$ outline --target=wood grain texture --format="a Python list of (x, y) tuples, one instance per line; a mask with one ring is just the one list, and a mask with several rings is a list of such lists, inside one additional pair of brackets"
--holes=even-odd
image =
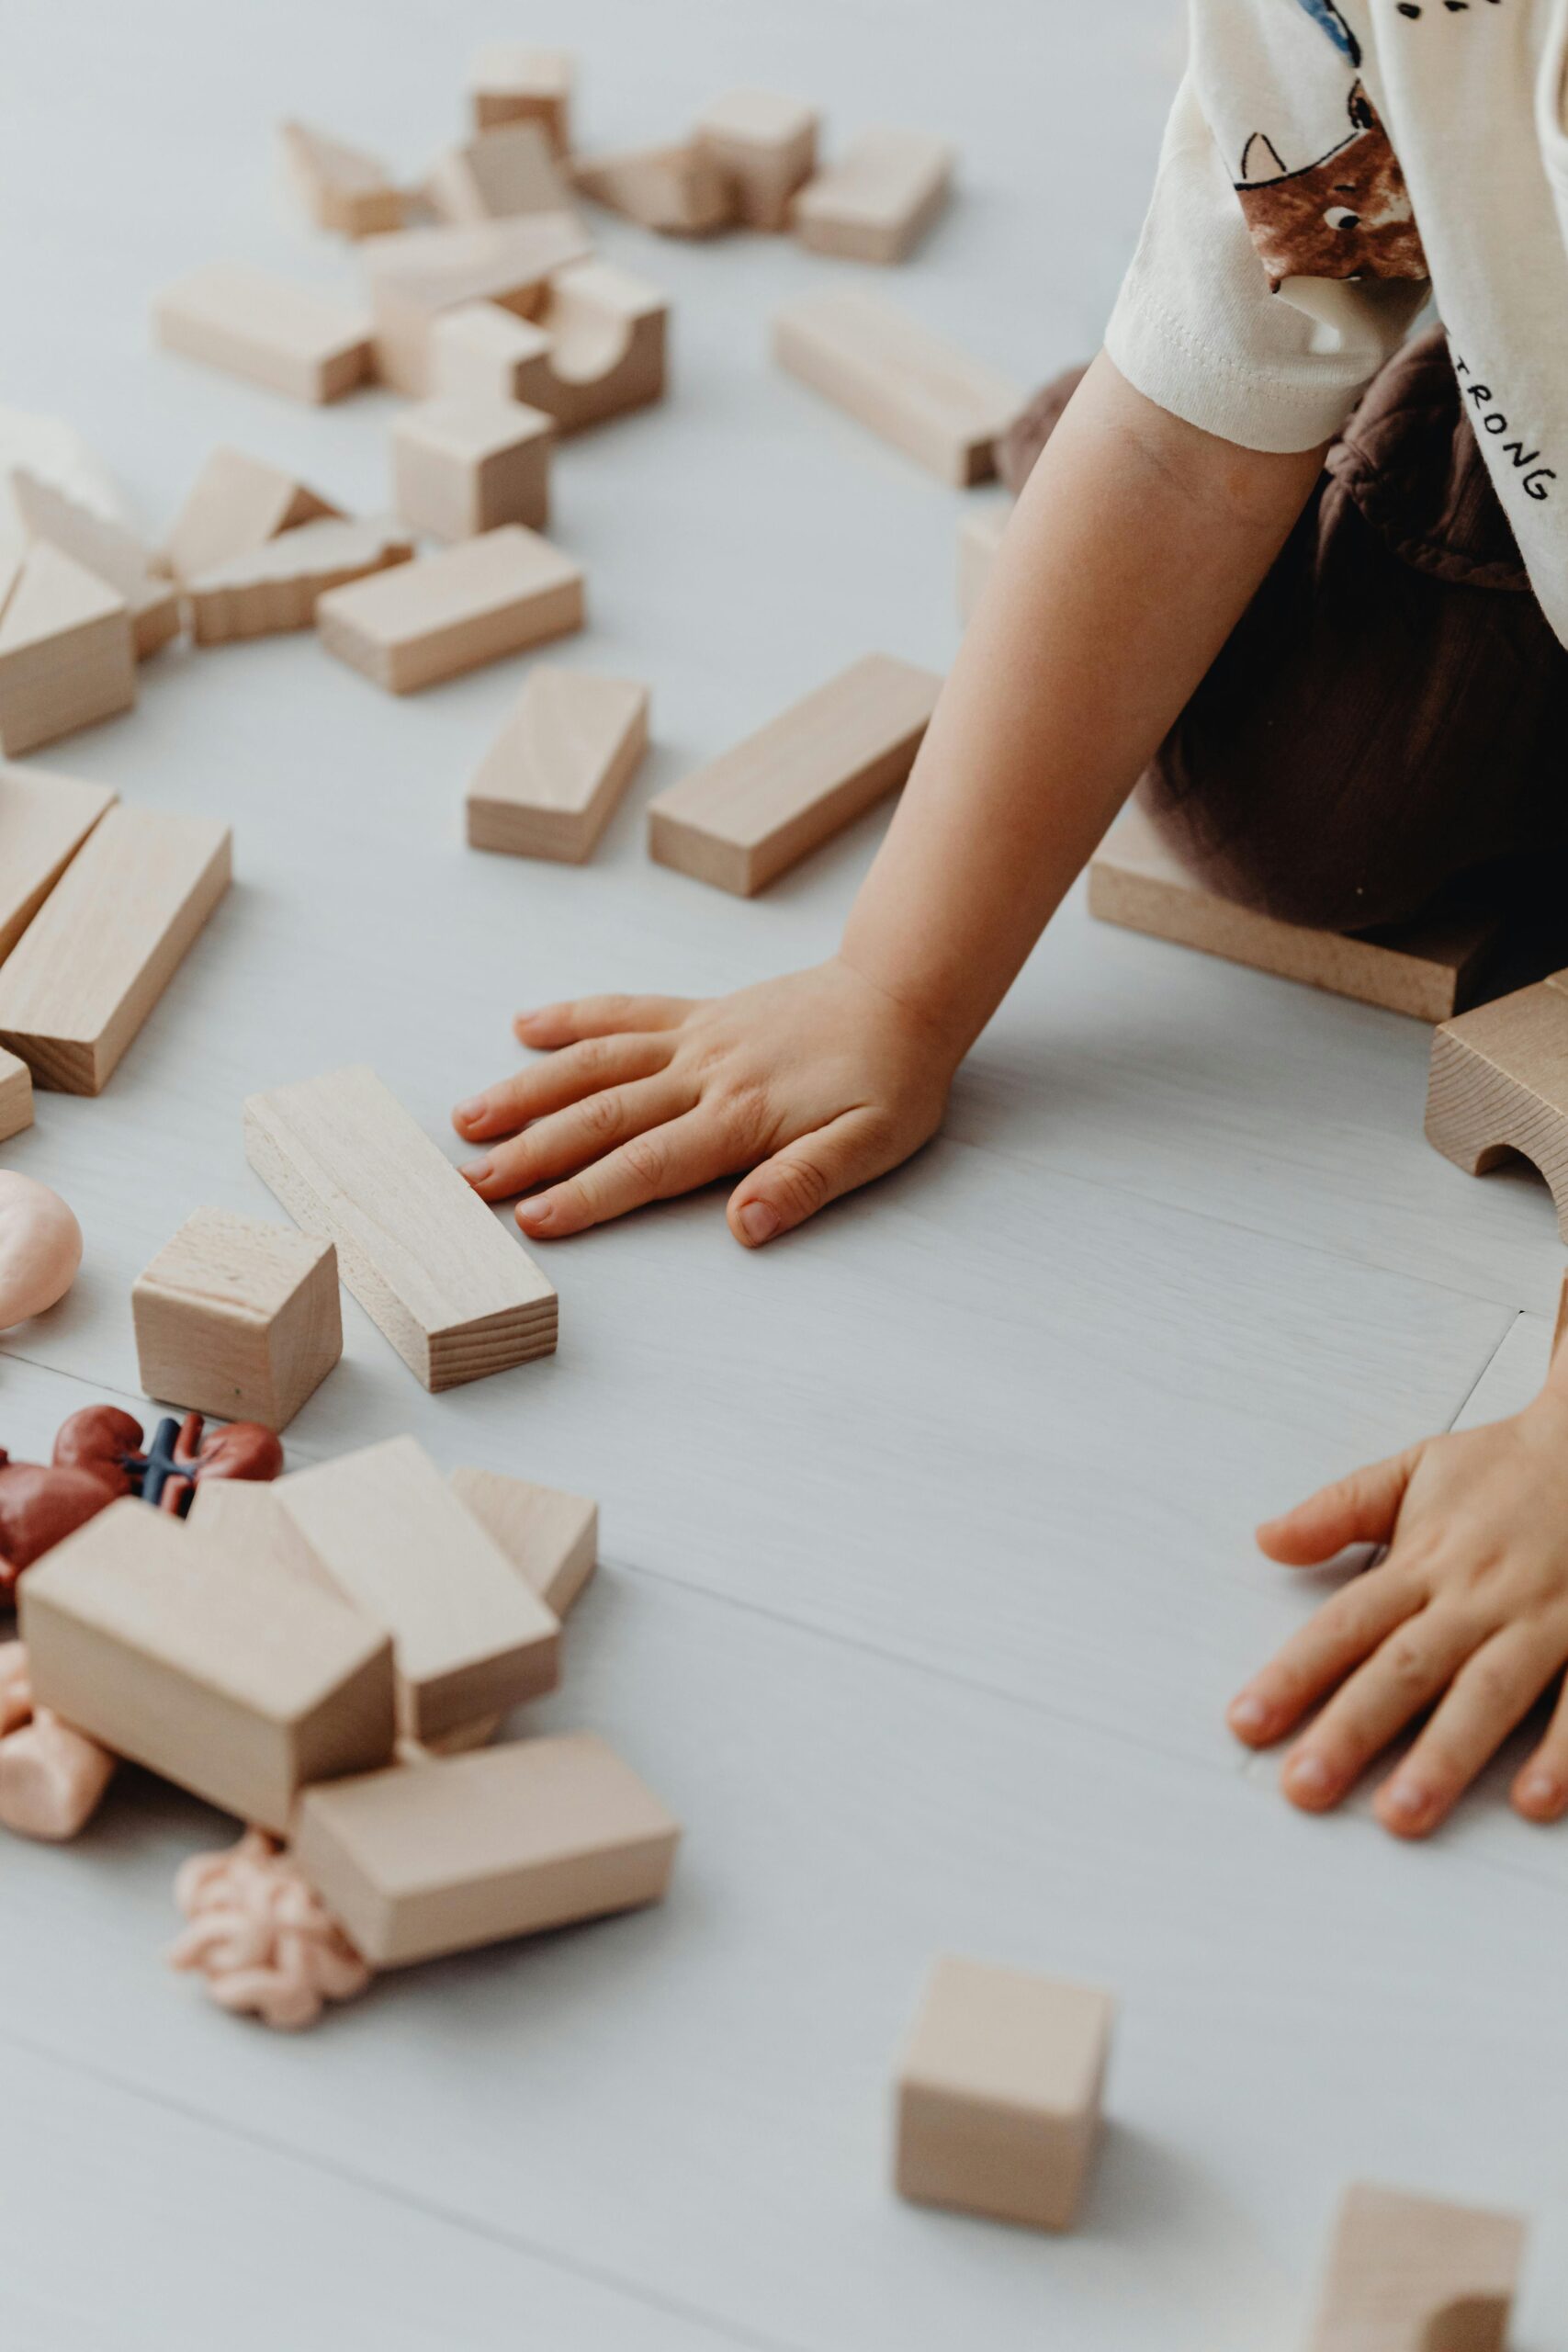
[(737, 217), (737, 194), (730, 175), (694, 141), (574, 158), (571, 168), (575, 187), (590, 199), (661, 234), (675, 237), (705, 237), (731, 225)]
[(304, 210), (316, 226), (354, 239), (400, 229), (405, 218), (405, 198), (378, 157), (300, 121), (290, 119), (280, 125), (279, 137), (286, 170)]
[(553, 1287), (372, 1070), (361, 1065), (253, 1096), (244, 1105), (245, 1150), (251, 1163), (302, 1228), (335, 1242), (343, 1281), (426, 1388), (441, 1390), (554, 1352), (558, 1303)]
[(1435, 1148), (1471, 1175), (1483, 1174), (1516, 1153), (1538, 1169), (1551, 1193), (1562, 1235), (1568, 1240), (1568, 975), (1559, 975), (1442, 1023), (1433, 1039), (1425, 1132)]
[(507, 720), (473, 775), (466, 797), (467, 835), (470, 847), (578, 864), (590, 857), (647, 752), (649, 690), (642, 684), (542, 663), (534, 668)]
[(579, 563), (521, 525), (508, 525), (458, 543), (436, 554), (331, 591), (317, 602), (317, 625), (324, 649), (393, 695), (413, 692), (546, 640), (575, 632), (585, 624), (584, 573)]
[(219, 262), (201, 266), (160, 293), (153, 304), (154, 338), (161, 347), (310, 404), (321, 404), (339, 397), (367, 379), (371, 368), (370, 322), (356, 304), (239, 263)]
[(1509, 2323), (1526, 2239), (1525, 2224), (1515, 2215), (1484, 2211), (1384, 2188), (1358, 2183), (1347, 2191), (1340, 2211), (1310, 2352), (1506, 2352)]
[(279, 535), (321, 518), (344, 519), (339, 509), (286, 469), (224, 445), (209, 452), (180, 508), (161, 551), (164, 567), (182, 582), (199, 579), (235, 559), (255, 552)]
[(390, 387), (418, 398), (431, 390), (429, 339), (434, 321), (448, 309), (475, 300), (491, 300), (527, 316), (539, 306), (551, 274), (589, 254), (591, 243), (577, 216), (567, 210), (411, 229), (366, 241), (361, 250), (370, 285), (377, 373)]
[(563, 156), (570, 147), (570, 107), (574, 75), (573, 61), (568, 52), (507, 40), (487, 43), (473, 59), (468, 74), (468, 90), (475, 124), (481, 130), (518, 120), (536, 121), (544, 128), (556, 153)]
[(0, 1048), (0, 1142), (24, 1131), (33, 1124), (34, 1114), (32, 1077), (27, 1064), (7, 1051)]
[(413, 539), (399, 525), (326, 518), (301, 524), (189, 580), (183, 600), (194, 644), (209, 645), (311, 628), (320, 597), (332, 589), (412, 560)]
[(462, 1503), (484, 1526), (517, 1572), (523, 1575), (558, 1619), (565, 1619), (592, 1577), (597, 1563), (598, 1506), (587, 1498), (484, 1468), (460, 1467), (451, 1472), (450, 1484)]
[(150, 552), (131, 532), (92, 510), (25, 469), (17, 468), (9, 476), (11, 495), (30, 539), (45, 539), (96, 577), (125, 601), (130, 615), (135, 655), (141, 661), (159, 650), (179, 633), (179, 600), (168, 582), (152, 571)]
[(136, 648), (129, 605), (114, 589), (49, 540), (34, 539), (25, 553), (0, 616), (0, 749), (9, 758), (130, 708), (136, 700)]
[(115, 801), (116, 794), (108, 786), (39, 769), (0, 767), (0, 961), (9, 954), (93, 828)]
[(955, 152), (949, 142), (924, 132), (878, 127), (859, 133), (839, 160), (811, 178), (796, 194), (790, 217), (796, 237), (810, 250), (829, 255), (884, 266), (901, 263), (925, 236), (949, 198)]
[(408, 406), (394, 422), (391, 433), (393, 495), (397, 510), (414, 529), (446, 541), (462, 540), (512, 523), (542, 530), (549, 515), (549, 462), (556, 430), (551, 417), (513, 399), (475, 393), (442, 394)]
[(1022, 387), (959, 350), (892, 306), (860, 291), (830, 290), (795, 298), (774, 312), (772, 349), (777, 364), (944, 481), (961, 488), (987, 479), (994, 472), (994, 443), (1023, 404)]
[(231, 1420), (244, 1419), (281, 1431), (339, 1361), (343, 1341), (335, 1248), (331, 1242), (221, 1209), (204, 1206), (194, 1213), (139, 1276), (131, 1293), (141, 1384), (150, 1396)]
[(778, 231), (788, 225), (791, 199), (815, 172), (819, 117), (806, 102), (771, 91), (742, 87), (726, 93), (707, 103), (696, 116), (694, 132), (696, 146), (717, 164), (734, 187), (739, 219), (751, 228)]

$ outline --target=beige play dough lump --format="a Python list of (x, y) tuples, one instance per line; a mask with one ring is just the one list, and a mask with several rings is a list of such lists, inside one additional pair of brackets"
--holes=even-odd
[(41, 1182), (12, 1170), (0, 1170), (0, 1330), (18, 1323), (52, 1306), (71, 1286), (82, 1261), (83, 1237), (75, 1216), (62, 1197)]

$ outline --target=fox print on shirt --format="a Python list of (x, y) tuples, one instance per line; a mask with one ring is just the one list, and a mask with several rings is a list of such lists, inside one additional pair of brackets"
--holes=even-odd
[(1424, 279), (1429, 275), (1404, 179), (1393, 149), (1363, 86), (1358, 80), (1348, 94), (1348, 132), (1315, 160), (1292, 167), (1264, 130), (1253, 131), (1243, 151), (1237, 193), (1253, 241), (1276, 292), (1286, 277)]

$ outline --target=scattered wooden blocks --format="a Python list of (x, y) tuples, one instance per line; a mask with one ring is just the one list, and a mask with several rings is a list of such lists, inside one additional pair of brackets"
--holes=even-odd
[(541, 528), (548, 520), (550, 454), (555, 435), (554, 421), (538, 410), (510, 399), (461, 394), (439, 396), (410, 406), (394, 422), (391, 436), (394, 503), (412, 527), (446, 541), (460, 540), (513, 523)]
[(524, 1577), (558, 1620), (564, 1620), (594, 1572), (597, 1562), (598, 1507), (589, 1499), (491, 1471), (470, 1467), (453, 1470), (449, 1483), (461, 1502), (483, 1525), (517, 1572)]
[(34, 1117), (32, 1076), (26, 1062), (0, 1048), (0, 1142), (31, 1126)]
[(292, 119), (280, 125), (280, 137), (287, 171), (310, 217), (317, 226), (354, 239), (397, 230), (404, 223), (405, 199), (378, 158), (300, 122)]
[(575, 185), (582, 195), (649, 229), (670, 235), (702, 237), (733, 224), (737, 213), (735, 182), (695, 141), (578, 160), (572, 167)]
[(551, 1284), (368, 1067), (357, 1067), (254, 1095), (244, 1105), (246, 1158), (303, 1229), (335, 1242), (343, 1281), (424, 1385), (434, 1392), (550, 1353), (556, 1346), (558, 1300)]
[(1536, 1167), (1550, 1187), (1563, 1237), (1568, 1239), (1568, 971), (1443, 1023), (1434, 1035), (1426, 1123), (1427, 1138), (1440, 1152), (1472, 1175), (1484, 1174), (1516, 1153)]
[(340, 510), (286, 470), (222, 446), (210, 453), (186, 499), (166, 540), (161, 559), (166, 570), (181, 582), (198, 580), (235, 558), (248, 555), (280, 535), (320, 518), (342, 518)]
[(412, 560), (412, 538), (396, 526), (327, 517), (290, 529), (189, 581), (185, 604), (193, 642), (206, 646), (313, 627), (318, 599), (330, 590)]
[(739, 895), (751, 896), (906, 780), (942, 687), (939, 676), (889, 656), (873, 653), (860, 660), (740, 743), (660, 794), (649, 806), (649, 854), (655, 860)]
[(97, 514), (20, 467), (9, 476), (13, 500), (30, 539), (50, 542), (123, 599), (130, 611), (135, 656), (141, 661), (159, 650), (179, 632), (180, 619), (177, 595), (170, 584), (152, 572), (150, 552), (123, 526)]
[(741, 88), (716, 98), (699, 114), (694, 130), (695, 143), (733, 183), (739, 219), (750, 227), (776, 231), (788, 225), (792, 199), (816, 170), (818, 116), (810, 107), (777, 93)]
[(589, 1733), (526, 1740), (308, 1791), (299, 1808), (292, 1849), (300, 1869), (367, 1960), (379, 1968), (398, 1966), (657, 1902), (667, 1890), (681, 1828), (667, 1810), (603, 1741)]
[(277, 1498), (324, 1571), (349, 1602), (389, 1633), (393, 1642), (400, 1730), (423, 1742), (553, 1689), (558, 1678), (559, 1622), (456, 1494), (417, 1441), (403, 1436), (293, 1474), (277, 1482)]
[(587, 256), (591, 243), (574, 214), (557, 211), (454, 225), (415, 228), (367, 242), (363, 250), (371, 289), (377, 369), (383, 381), (410, 395), (420, 396), (431, 389), (429, 343), (433, 323), (443, 312), (462, 304), (484, 300), (527, 316), (542, 304), (547, 281), (556, 271)]
[(957, 605), (961, 623), (966, 626), (977, 606), (1010, 515), (1010, 507), (985, 506), (961, 519), (958, 543)]
[(136, 697), (135, 642), (128, 604), (112, 588), (47, 540), (34, 540), (14, 571), (0, 615), (0, 750), (9, 758), (134, 707)]
[(63, 1091), (95, 1095), (101, 1091), (226, 888), (231, 877), (231, 834), (217, 820), (116, 805), (101, 817), (0, 971), (0, 1041), (29, 1064), (37, 1083)]
[(838, 163), (810, 179), (795, 198), (792, 216), (795, 235), (807, 248), (825, 254), (884, 266), (900, 263), (923, 237), (948, 199), (955, 154), (949, 143), (926, 133), (880, 127), (862, 133)]
[(1510, 2316), (1526, 2241), (1525, 2224), (1513, 2215), (1466, 2208), (1388, 2188), (1356, 2184), (1347, 2191), (1341, 2209), (1310, 2352), (1506, 2352)]
[(970, 358), (895, 309), (857, 291), (841, 290), (800, 297), (775, 313), (773, 354), (779, 365), (946, 481), (963, 487), (988, 479), (994, 471), (996, 442), (1023, 404), (1022, 390), (1007, 377)]
[(218, 262), (196, 270), (156, 298), (153, 310), (154, 339), (164, 348), (313, 405), (331, 401), (367, 379), (371, 370), (370, 325), (358, 306), (242, 265)]
[(646, 752), (649, 691), (640, 684), (543, 664), (532, 670), (516, 705), (470, 781), (467, 797), (467, 837), (470, 847), (578, 864), (589, 858)]
[(0, 768), (0, 961), (9, 954), (81, 846), (117, 797), (112, 789), (52, 772)]
[(131, 1295), (141, 1380), (148, 1396), (228, 1419), (246, 1419), (281, 1431), (340, 1359), (343, 1342), (335, 1249), (330, 1242), (213, 1207), (197, 1210), (136, 1280)]
[(471, 141), (440, 158), (426, 180), (424, 193), (432, 209), (446, 222), (461, 223), (536, 212), (570, 212), (571, 197), (546, 129), (538, 120), (523, 119), (481, 131)]
[(521, 526), (507, 526), (457, 544), (441, 553), (333, 591), (317, 604), (317, 623), (323, 648), (393, 694), (412, 692), (584, 626), (584, 587), (582, 568), (548, 542)]
[(897, 2075), (897, 2192), (908, 2199), (1050, 2230), (1068, 2230), (1076, 2218), (1099, 2132), (1102, 2086), (1111, 2038), (1114, 2003), (1101, 1991), (962, 1959), (943, 1957), (936, 1963)]
[(1147, 816), (1134, 806), (1119, 820), (1089, 865), (1089, 911), (1100, 920), (1194, 948), (1221, 958), (1424, 1020), (1439, 1023), (1472, 998), (1477, 979), (1497, 934), (1497, 922), (1491, 914), (1460, 914), (1431, 923), (1358, 935), (1314, 931), (1257, 913), (1203, 888), (1170, 851)]
[(391, 1646), (386, 1636), (346, 1606), (301, 1582), (250, 1571), (172, 1516), (130, 1497), (115, 1501), (33, 1566), (17, 1590), (34, 1700), (117, 1754), (137, 1761), (216, 1805), (274, 1831), (286, 1829), (297, 1793), (305, 1784), (370, 1769), (389, 1758), (395, 1736)]
[(475, 126), (481, 130), (518, 120), (536, 121), (543, 126), (556, 154), (566, 154), (570, 144), (571, 59), (565, 52), (531, 48), (514, 41), (488, 44), (475, 59), (469, 76), (469, 91)]
[(537, 318), (527, 322), (490, 303), (468, 304), (443, 315), (431, 329), (431, 372), (437, 390), (522, 401), (551, 416), (564, 434), (661, 399), (665, 390), (668, 298), (656, 288), (609, 264), (589, 261), (570, 266), (551, 277)]

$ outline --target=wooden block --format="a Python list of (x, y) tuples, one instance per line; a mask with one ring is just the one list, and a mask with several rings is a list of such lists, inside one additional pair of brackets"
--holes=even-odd
[(34, 1117), (32, 1075), (25, 1062), (0, 1048), (0, 1142), (31, 1126)]
[(111, 788), (44, 770), (0, 768), (0, 961), (9, 954), (79, 849), (117, 797)]
[(392, 693), (409, 693), (584, 626), (584, 584), (581, 568), (549, 542), (513, 524), (461, 542), (435, 555), (330, 592), (317, 605), (317, 625), (324, 648)]
[(1076, 2218), (1097, 2140), (1114, 2005), (1102, 1991), (946, 1955), (936, 1962), (897, 2075), (896, 2187), (905, 2198), (1050, 2230), (1068, 2230)]
[(34, 1565), (17, 1589), (20, 1621), (35, 1701), (100, 1743), (242, 1818), (279, 1833), (287, 1827), (297, 1793), (306, 1784), (373, 1768), (389, 1758), (395, 1731), (391, 1646), (383, 1633), (332, 1597), (285, 1577), (254, 1573), (171, 1515), (129, 1497), (114, 1502)]
[(598, 1506), (586, 1498), (488, 1470), (468, 1467), (453, 1470), (449, 1482), (465, 1507), (479, 1520), (515, 1569), (523, 1576), (558, 1619), (564, 1620), (594, 1572), (597, 1561)]
[(752, 895), (906, 780), (942, 684), (935, 674), (881, 653), (863, 657), (740, 743), (660, 794), (649, 806), (649, 854), (655, 860), (740, 896)]
[(1201, 888), (1171, 852), (1144, 811), (1133, 807), (1115, 826), (1089, 868), (1089, 909), (1094, 917), (1331, 992), (1431, 1022), (1442, 1021), (1472, 996), (1499, 925), (1489, 912), (1465, 912), (1438, 922), (1357, 935), (1318, 932), (1258, 914)]
[(668, 298), (653, 287), (608, 264), (592, 261), (574, 264), (552, 277), (536, 319), (525, 322), (491, 303), (467, 304), (444, 314), (432, 327), (429, 345), (432, 378), (438, 390), (519, 400), (551, 415), (563, 434), (663, 398), (666, 383)]
[(570, 150), (572, 61), (567, 53), (506, 41), (489, 44), (476, 57), (469, 74), (469, 94), (476, 128), (482, 130), (518, 120), (536, 121), (544, 127), (555, 153), (564, 154)]
[(321, 405), (366, 381), (371, 371), (370, 322), (357, 304), (242, 265), (218, 262), (197, 269), (157, 296), (153, 309), (154, 338), (161, 346), (308, 403)]
[(1425, 1132), (1435, 1148), (1472, 1175), (1483, 1174), (1517, 1153), (1536, 1167), (1550, 1187), (1563, 1238), (1568, 1238), (1568, 973), (1562, 973), (1442, 1023), (1434, 1035)]
[(1459, 2206), (1384, 2188), (1358, 2184), (1348, 2188), (1341, 2208), (1310, 2352), (1506, 2352), (1510, 2317), (1527, 2237), (1524, 2222), (1514, 2215)]
[(406, 200), (378, 158), (299, 121), (290, 120), (280, 125), (280, 139), (288, 175), (310, 218), (318, 227), (354, 238), (395, 231), (403, 225)]
[(800, 297), (775, 313), (773, 353), (778, 364), (947, 482), (964, 487), (992, 476), (996, 441), (1023, 405), (1023, 392), (1011, 379), (969, 357), (900, 312), (863, 293), (845, 289)]
[(548, 665), (534, 668), (500, 735), (486, 753), (469, 785), (467, 798), (467, 839), (472, 847), (580, 864), (590, 856), (647, 751), (649, 695), (647, 686)]
[(416, 529), (447, 541), (459, 540), (513, 523), (541, 528), (548, 520), (550, 453), (556, 433), (553, 421), (540, 411), (518, 401), (472, 394), (438, 396), (406, 408), (393, 424), (391, 437), (394, 502), (400, 515)]
[(696, 146), (715, 162), (733, 185), (739, 219), (753, 228), (776, 231), (788, 226), (791, 200), (816, 169), (818, 116), (809, 106), (776, 93), (740, 88), (716, 98), (699, 115), (694, 130)]
[(254, 1577), (301, 1580), (343, 1604), (341, 1594), (277, 1497), (276, 1482), (225, 1478), (202, 1478), (197, 1482), (184, 1522), (229, 1565), (236, 1565)]
[(923, 237), (948, 199), (955, 152), (949, 143), (927, 133), (879, 127), (861, 133), (838, 163), (813, 177), (795, 198), (792, 216), (795, 235), (810, 251), (886, 266), (903, 261)]
[(467, 1753), (489, 1745), (505, 1720), (504, 1714), (492, 1714), (479, 1717), (430, 1741), (420, 1741), (406, 1734), (399, 1736), (394, 1751), (396, 1762), (401, 1765), (422, 1765), (439, 1760), (442, 1757)]
[(977, 606), (1011, 513), (1010, 507), (986, 505), (964, 516), (960, 522), (958, 549), (957, 600), (960, 622), (966, 626)]
[(301, 525), (190, 580), (185, 599), (192, 639), (199, 646), (312, 628), (319, 598), (328, 591), (412, 559), (413, 539), (397, 525), (326, 518)]
[(538, 212), (570, 212), (571, 191), (558, 166), (547, 131), (539, 120), (521, 119), (479, 132), (474, 139), (442, 156), (427, 176), (424, 197), (440, 219), (455, 224)]
[(198, 580), (237, 557), (250, 554), (281, 534), (320, 518), (341, 518), (341, 510), (284, 469), (222, 446), (209, 453), (165, 541), (162, 558), (164, 567), (180, 581)]
[(403, 1436), (317, 1465), (276, 1481), (276, 1497), (342, 1595), (393, 1637), (400, 1729), (424, 1743), (487, 1713), (503, 1712), (554, 1687), (559, 1676), (559, 1622), (457, 1497), (421, 1445)]
[(22, 558), (0, 616), (0, 752), (11, 757), (132, 707), (136, 700), (135, 642), (128, 604), (112, 588), (47, 540), (34, 540)]
[(250, 1162), (301, 1227), (335, 1242), (343, 1281), (427, 1389), (441, 1390), (552, 1351), (557, 1342), (558, 1300), (552, 1285), (369, 1069), (359, 1066), (251, 1097), (244, 1106), (245, 1149)]
[(434, 322), (446, 310), (476, 300), (494, 301), (520, 315), (529, 315), (542, 303), (547, 280), (554, 272), (587, 256), (591, 243), (574, 214), (555, 210), (465, 224), (414, 228), (367, 242), (362, 250), (370, 283), (378, 374), (393, 388), (416, 397), (431, 390), (429, 339)]
[(583, 1733), (522, 1740), (408, 1770), (372, 1774), (307, 1792), (298, 1810), (292, 1849), (301, 1871), (373, 1966), (398, 1966), (657, 1902), (667, 1890), (681, 1827), (665, 1807), (600, 1738)]
[(96, 1095), (103, 1088), (230, 882), (231, 831), (216, 819), (116, 805), (100, 820), (0, 970), (0, 1041), (30, 1065), (36, 1083), (67, 1092)]
[(9, 478), (14, 503), (30, 540), (47, 540), (123, 598), (130, 614), (134, 651), (139, 661), (158, 650), (179, 632), (180, 619), (177, 595), (167, 582), (152, 571), (150, 552), (130, 532), (20, 467)]
[(196, 1211), (138, 1277), (131, 1294), (141, 1386), (151, 1397), (229, 1419), (245, 1419), (281, 1431), (340, 1359), (343, 1342), (335, 1248), (331, 1242), (223, 1210), (206, 1206)]
[(572, 166), (573, 182), (581, 194), (650, 230), (671, 235), (702, 237), (731, 225), (738, 216), (736, 184), (707, 153), (694, 141), (578, 160)]

